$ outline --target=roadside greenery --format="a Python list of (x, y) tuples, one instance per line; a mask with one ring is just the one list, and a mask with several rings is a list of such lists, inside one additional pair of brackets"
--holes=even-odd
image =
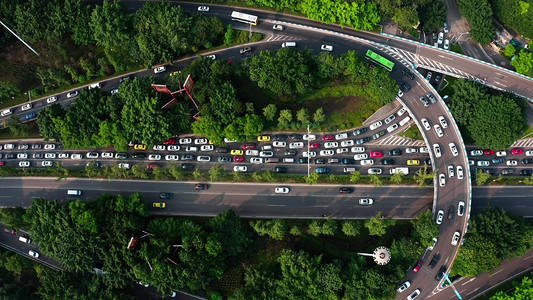
[(512, 289), (511, 293), (500, 291), (491, 297), (490, 296), (490, 300), (504, 300), (527, 299), (533, 299), (533, 280), (527, 276), (521, 279), (523, 280), (519, 284), (515, 283), (513, 280), (513, 284), (518, 284)]
[(489, 0), (458, 0), (457, 3), (461, 12), (470, 23), (470, 34), (474, 41), (483, 44), (489, 44), (495, 36), (495, 29), (492, 20), (493, 12)]
[(494, 16), (506, 26), (512, 28), (525, 37), (529, 38), (533, 38), (533, 9), (531, 1), (513, 0), (490, 0)]

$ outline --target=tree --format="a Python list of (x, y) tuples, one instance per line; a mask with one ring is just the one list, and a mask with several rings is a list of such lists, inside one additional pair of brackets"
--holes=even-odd
[(361, 178), (361, 171), (358, 170), (358, 171), (351, 172), (350, 175), (350, 182), (354, 183), (354, 184), (359, 182)]
[(428, 172), (426, 163), (425, 165), (424, 163), (424, 168), (422, 168), (415, 172), (415, 174), (413, 177), (418, 184), (419, 184), (419, 188), (421, 188), (428, 184), (430, 180), (434, 179), (438, 170), (438, 169), (430, 173), (426, 173)]
[(263, 114), (266, 120), (269, 121), (273, 121), (274, 118), (277, 112), (277, 108), (275, 104), (268, 104), (267, 106), (263, 108)]
[(318, 184), (319, 179), (320, 175), (316, 172), (311, 172), (310, 176), (305, 177), (305, 180), (309, 185)]
[(339, 57), (331, 55), (329, 52), (321, 51), (317, 57), (318, 65), (318, 71), (320, 77), (327, 80), (338, 77), (343, 72), (344, 68), (343, 61)]
[(11, 208), (8, 207), (4, 208), (0, 208), (0, 221), (9, 227), (17, 228), (22, 226), (24, 222), (23, 219), (23, 215), (25, 214), (25, 210), (21, 207), (17, 207)]
[(19, 94), (20, 94), (20, 90), (13, 84), (9, 82), (0, 81), (0, 101), (6, 101), (12, 97), (14, 97)]
[(201, 170), (199, 166), (198, 168), (198, 166), (194, 169), (193, 174), (192, 174), (194, 179), (197, 180), (201, 179), (204, 175), (204, 174)]
[[(504, 52), (504, 56), (510, 59), (511, 58), (515, 55), (516, 51), (515, 47), (513, 45), (509, 44), (508, 44), (505, 49)], [(511, 61), (511, 64), (513, 64), (513, 61)]]
[(175, 180), (183, 180), (185, 177), (185, 175), (182, 167), (174, 163), (172, 163), (168, 166), (170, 177), (171, 175), (174, 179)]
[(397, 23), (399, 23), (402, 28), (413, 28), (417, 26), (419, 22), (419, 20), (417, 12), (415, 8), (416, 7), (412, 7), (407, 6), (397, 9), (396, 11), (393, 18)]
[(476, 184), (479, 186), (486, 184), (491, 177), (491, 173), (487, 173), (480, 169), (478, 169), (476, 173)]
[(482, 44), (489, 44), (492, 40), (495, 34), (495, 29), (492, 22), (492, 10), (488, 0), (459, 0), (457, 3), (461, 12), (470, 23), (470, 34), (475, 41)]
[(404, 174), (401, 172), (397, 172), (391, 176), (390, 181), (397, 184), (401, 184), (402, 181), (404, 177)]
[(484, 272), (491, 272), (500, 264), (500, 260), (497, 256), (496, 245), (489, 238), (478, 236), (474, 236), (469, 238), (467, 243), (459, 249), (457, 257), (452, 267), (451, 275), (459, 274), (459, 275), (467, 277), (473, 277)]
[(374, 187), (377, 187), (382, 186), (383, 183), (382, 182), (378, 175), (374, 174), (369, 174), (369, 176), (368, 176), (370, 180), (374, 185)]
[(362, 227), (360, 222), (358, 221), (348, 220), (344, 220), (342, 224), (342, 230), (345, 235), (350, 236), (356, 236), (360, 233), (361, 227)]
[(261, 236), (267, 235), (274, 239), (278, 240), (282, 240), (287, 233), (288, 229), (286, 222), (282, 219), (273, 219), (275, 220), (261, 221), (263, 220), (253, 221), (250, 222), (251, 227)]
[(216, 165), (212, 167), (211, 167), (209, 171), (208, 171), (210, 179), (210, 181), (215, 182), (220, 180), (222, 176), (224, 176), (225, 173), (223, 169), (220, 165)]
[(423, 27), (425, 31), (429, 32), (433, 32), (438, 31), (446, 20), (447, 13), (447, 9), (443, 2), (439, 1), (429, 1), (419, 7), (419, 17)]
[(12, 135), (19, 138), (24, 138), (28, 137), (29, 133), (29, 127), (27, 124), (23, 124), (20, 120), (18, 116), (12, 114), (9, 119), (7, 126), (9, 129)]
[(322, 125), (325, 120), (326, 120), (326, 116), (324, 113), (322, 108), (318, 108), (315, 112), (313, 116), (313, 122), (318, 126)]
[(301, 122), (300, 123), (300, 127), (304, 127), (308, 124), (310, 123), (309, 115), (306, 109), (305, 108), (301, 108), (301, 109), (297, 111), (296, 116), (297, 121)]
[(381, 236), (385, 234), (388, 227), (393, 226), (394, 226), (396, 221), (394, 219), (382, 217), (382, 213), (378, 211), (378, 214), (374, 217), (365, 221), (364, 225), (369, 231), (369, 235), (374, 235)]
[(433, 237), (438, 237), (439, 233), (439, 229), (438, 225), (434, 221), (432, 212), (428, 210), (419, 214), (415, 220), (411, 220), (414, 230), (415, 234), (413, 234), (414, 237), (419, 239), (424, 246), (431, 246)]
[(100, 167), (96, 165), (96, 162), (91, 162), (87, 164), (85, 168), (85, 173), (87, 177), (94, 177), (100, 174)]
[(292, 113), (290, 110), (286, 109), (287, 110), (282, 110), (280, 111), (280, 115), (278, 119), (278, 127), (282, 129), (290, 127), (290, 125), (292, 121)]
[(516, 70), (519, 73), (531, 76), (533, 73), (533, 54), (531, 51), (527, 50), (521, 50), (519, 54), (515, 59), (511, 61), (511, 64)]
[(102, 6), (96, 5), (92, 13), (91, 20), (89, 24), (93, 32), (97, 45), (102, 46), (108, 49), (116, 49), (112, 51), (119, 51), (119, 49), (126, 49), (131, 39), (131, 16), (127, 13), (125, 5), (120, 1), (114, 1), (104, 0)]
[(240, 218), (233, 210), (228, 210), (209, 220), (206, 225), (211, 230), (221, 235), (221, 240), (224, 251), (228, 256), (234, 256), (242, 252), (252, 241), (250, 238), (250, 234), (245, 225)]
[(488, 89), (482, 85), (472, 80), (458, 80), (454, 86), (454, 96), (452, 97), (450, 110), (453, 114), (456, 121), (461, 125), (469, 126), (474, 111), (474, 107), (483, 100), (489, 99), (490, 97)]
[(533, 298), (533, 282), (530, 278), (526, 276), (522, 280), (520, 284), (514, 288), (511, 295), (504, 291), (500, 291), (490, 298), (490, 300), (502, 300), (525, 299), (529, 299)]

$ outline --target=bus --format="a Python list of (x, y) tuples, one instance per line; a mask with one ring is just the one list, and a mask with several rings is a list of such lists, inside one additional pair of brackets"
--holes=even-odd
[(235, 11), (233, 11), (231, 15), (232, 20), (233, 20), (249, 24), (253, 25), (257, 25), (257, 21), (258, 17), (256, 16), (251, 15)]
[(377, 64), (382, 67), (391, 72), (394, 66), (394, 63), (369, 49), (366, 53), (366, 58)]

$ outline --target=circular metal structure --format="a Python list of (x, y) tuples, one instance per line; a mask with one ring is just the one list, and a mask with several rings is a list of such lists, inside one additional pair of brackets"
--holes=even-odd
[(390, 250), (387, 248), (382, 246), (375, 249), (373, 255), (374, 261), (379, 265), (385, 265), (390, 261), (391, 255)]

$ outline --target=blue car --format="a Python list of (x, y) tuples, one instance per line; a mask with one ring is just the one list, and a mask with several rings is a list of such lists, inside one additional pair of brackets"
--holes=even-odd
[(26, 120), (34, 118), (38, 115), (37, 114), (33, 112), (33, 113), (26, 114), (25, 117)]

